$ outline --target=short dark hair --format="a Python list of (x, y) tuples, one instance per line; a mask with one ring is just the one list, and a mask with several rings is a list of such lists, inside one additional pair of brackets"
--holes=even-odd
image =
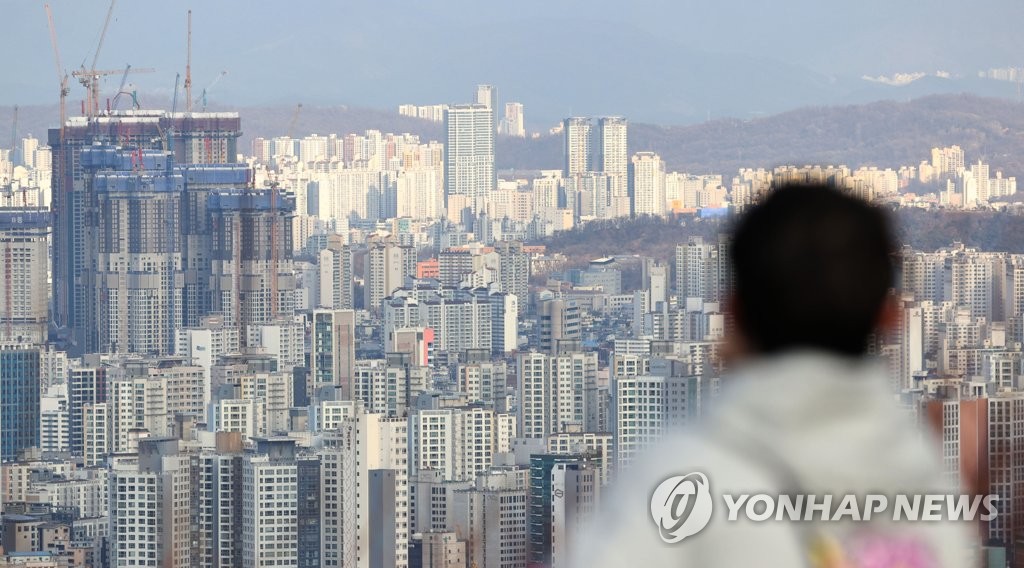
[(787, 184), (772, 189), (766, 198), (741, 217), (734, 231), (730, 252), (734, 273), (736, 322), (755, 353), (771, 354), (797, 348), (813, 348), (846, 355), (864, 354), (894, 278), (893, 256), (896, 250), (887, 212), (860, 199), (846, 194), (830, 186), (814, 184)]

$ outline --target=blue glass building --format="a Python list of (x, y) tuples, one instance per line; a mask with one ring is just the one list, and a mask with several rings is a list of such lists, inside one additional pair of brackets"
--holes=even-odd
[(40, 353), (38, 349), (23, 345), (11, 345), (0, 348), (0, 459), (4, 462), (16, 460), (20, 450), (40, 446)]

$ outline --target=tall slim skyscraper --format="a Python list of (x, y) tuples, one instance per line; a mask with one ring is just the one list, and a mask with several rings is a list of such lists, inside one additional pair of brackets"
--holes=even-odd
[(564, 152), (565, 156), (564, 176), (568, 178), (581, 175), (592, 170), (592, 133), (593, 129), (591, 119), (583, 117), (573, 117), (563, 120), (563, 129), (565, 144)]
[(332, 234), (327, 237), (327, 246), (319, 252), (318, 257), (319, 276), (318, 281), (319, 292), (318, 307), (338, 309), (352, 309), (354, 305), (352, 254), (351, 249), (343, 243), (340, 235)]
[(36, 344), (45, 342), (47, 338), (48, 316), (48, 284), (47, 280), (48, 240), (50, 229), (50, 217), (48, 213), (32, 209), (11, 208), (0, 210), (0, 337), (7, 342), (31, 343)]
[(482, 84), (477, 86), (476, 95), (476, 103), (484, 105), (491, 110), (494, 127), (497, 130), (498, 122), (498, 97), (497, 86)]
[(312, 311), (312, 343), (310, 356), (311, 376), (309, 395), (313, 395), (321, 387), (334, 387), (338, 389), (337, 396), (339, 400), (352, 400), (352, 381), (355, 359), (355, 333), (356, 323), (355, 312), (351, 310), (317, 310)]
[(257, 439), (257, 450), (243, 459), (242, 476), (243, 495), (241, 511), (242, 565), (258, 567), (277, 566), (295, 566), (298, 562), (298, 473), (295, 458), (294, 439)]
[(500, 241), (494, 246), (500, 258), (499, 278), (501, 291), (516, 296), (517, 300), (517, 311), (519, 315), (525, 313), (529, 298), (530, 261), (529, 256), (523, 249), (523, 244), (518, 241)]
[(627, 128), (627, 120), (621, 117), (603, 117), (598, 120), (595, 132), (593, 169), (612, 175), (626, 175), (628, 169)]
[[(485, 201), (496, 187), (497, 182), (495, 166), (493, 110), (482, 104), (463, 104), (451, 106), (445, 113), (446, 140), (444, 149), (445, 153), (445, 195), (449, 203), (455, 195), (464, 198), (465, 207), (474, 215), (478, 212), (485, 210)], [(449, 216), (461, 217), (460, 212), (449, 211)]]
[(100, 365), (97, 360), (94, 364), (88, 364), (70, 369), (68, 376), (69, 421), (69, 444), (72, 455), (77, 456), (83, 455), (85, 449), (86, 431), (86, 408), (95, 405), (107, 402), (106, 366)]

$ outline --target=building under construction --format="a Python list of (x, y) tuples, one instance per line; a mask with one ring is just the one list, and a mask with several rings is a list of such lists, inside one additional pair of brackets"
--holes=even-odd
[[(183, 281), (193, 282), (193, 289), (182, 293), (181, 307), (182, 321), (194, 321), (207, 311), (206, 294), (201, 290), (205, 281), (202, 237), (196, 234), (207, 232), (201, 220), (206, 218), (203, 197), (212, 185), (203, 178), (203, 166), (232, 165), (237, 161), (241, 121), (238, 113), (169, 113), (162, 111), (115, 111), (94, 116), (69, 118), (62, 128), (50, 129), (48, 142), (53, 149), (53, 306), (52, 317), (60, 338), (74, 356), (99, 347), (96, 332), (91, 327), (95, 314), (92, 304), (96, 301), (89, 274), (98, 236), (92, 233), (97, 224), (98, 204), (92, 177), (103, 171), (142, 171), (139, 186), (146, 186), (145, 158), (139, 158), (139, 152), (155, 151), (168, 155), (168, 166), (179, 170), (186, 193), (175, 197), (182, 212), (174, 218), (182, 242), (179, 253), (185, 256), (183, 264)], [(83, 162), (83, 149), (96, 146), (121, 149), (122, 161), (88, 169)], [(219, 187), (242, 187), (249, 181), (247, 168), (233, 165), (234, 172), (223, 174), (228, 180)]]
[(210, 193), (208, 205), (211, 234), (211, 271), (210, 288), (213, 313), (219, 314), (244, 331), (250, 326), (271, 322), (294, 313), (295, 280), (292, 260), (291, 231), (295, 208), (294, 196), (272, 188), (218, 191)]

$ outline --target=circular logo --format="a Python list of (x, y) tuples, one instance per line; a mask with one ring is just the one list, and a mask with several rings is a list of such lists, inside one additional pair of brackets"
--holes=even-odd
[(702, 473), (694, 472), (689, 474), (670, 477), (657, 486), (651, 498), (650, 509), (653, 520), (658, 527), (660, 539), (670, 544), (676, 543), (701, 531), (709, 523), (712, 512), (712, 499), (710, 494), (708, 478)]

